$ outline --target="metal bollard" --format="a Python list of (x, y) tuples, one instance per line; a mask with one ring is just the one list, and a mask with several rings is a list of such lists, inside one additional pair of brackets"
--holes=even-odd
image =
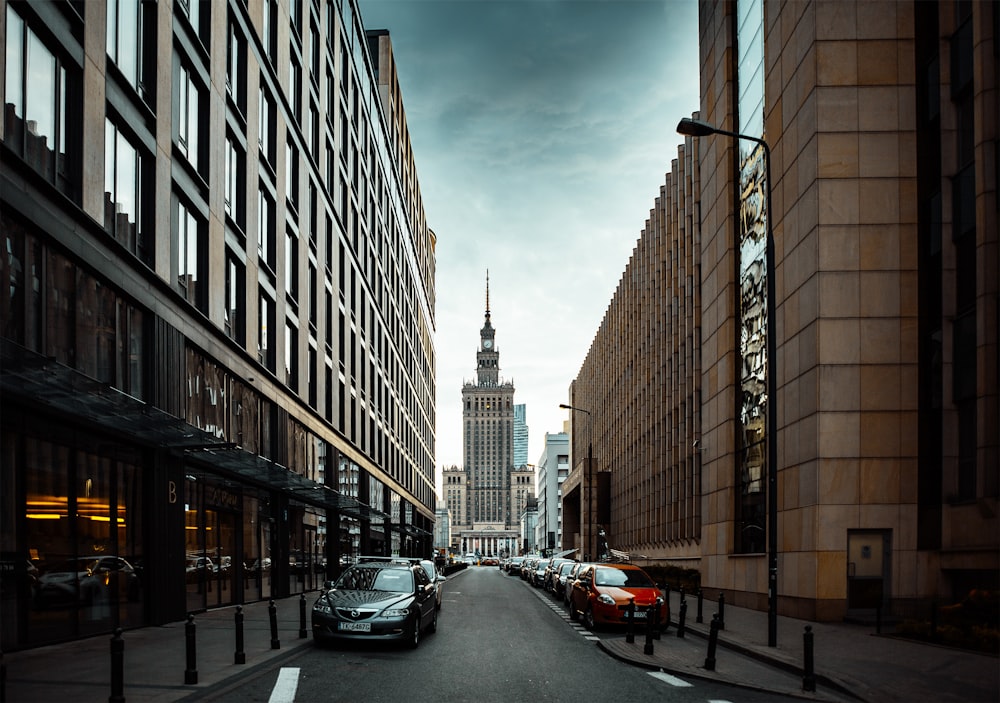
[(677, 590), (679, 590), (680, 602), (684, 602), (686, 598), (686, 594), (685, 590), (683, 586), (682, 586)]
[(234, 665), (241, 665), (246, 663), (246, 655), (244, 649), (244, 617), (242, 606), (238, 605), (236, 609), (235, 620), (235, 643), (236, 647), (234, 655)]
[(300, 621), (299, 638), (307, 638), (308, 635), (306, 627), (306, 602), (305, 595), (303, 592), (300, 596), (299, 607)]
[(930, 621), (931, 623), (931, 642), (938, 642), (938, 633), (937, 629), (938, 609), (936, 600), (932, 600), (931, 605)]
[(109, 703), (125, 703), (124, 690), (124, 641), (122, 638), (122, 628), (116, 628), (110, 642), (111, 660), (111, 694), (108, 699)]
[(717, 615), (718, 619), (718, 627), (721, 631), (725, 629), (724, 613), (725, 603), (724, 593), (720, 591), (718, 601), (718, 611)]
[(6, 664), (3, 658), (3, 653), (0, 649), (0, 703), (6, 703), (6, 687), (7, 669)]
[(653, 636), (653, 624), (650, 620), (650, 613), (647, 613), (647, 621), (645, 624), (645, 635), (644, 654), (651, 655), (654, 653)]
[(193, 614), (189, 613), (185, 627), (186, 651), (186, 665), (184, 683), (187, 685), (194, 685), (198, 683), (198, 675), (196, 663), (196, 628)]
[(876, 607), (876, 634), (879, 635), (881, 634), (882, 612), (882, 606), (880, 602)]
[(802, 687), (803, 691), (812, 692), (816, 691), (816, 679), (814, 669), (814, 635), (811, 625), (806, 625), (803, 637), (804, 669)]
[(682, 600), (680, 605), (679, 614), (678, 627), (676, 636), (679, 638), (685, 638), (685, 624), (687, 608), (687, 604), (686, 600)]
[(719, 622), (718, 615), (714, 615), (710, 627), (710, 632), (707, 657), (705, 661), (704, 668), (710, 671), (714, 671), (716, 664), (716, 652), (719, 628)]
[(271, 598), (268, 610), (269, 614), (271, 637), (271, 649), (280, 649), (280, 641), (278, 638), (276, 608), (274, 600)]
[(634, 633), (635, 599), (630, 597), (626, 612), (627, 616), (626, 642), (631, 644), (635, 642)]
[[(660, 615), (660, 610), (658, 605), (654, 602), (651, 607), (650, 611), (647, 614), (647, 619), (652, 618), (653, 640), (661, 640)], [(648, 622), (646, 626), (650, 626)]]
[(697, 604), (696, 623), (703, 623), (703, 592), (700, 586), (697, 590)]

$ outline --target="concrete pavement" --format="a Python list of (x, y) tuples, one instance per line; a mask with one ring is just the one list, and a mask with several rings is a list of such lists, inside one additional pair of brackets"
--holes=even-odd
[[(1000, 660), (995, 657), (874, 634), (874, 628), (844, 623), (813, 623), (779, 616), (777, 647), (767, 647), (767, 613), (725, 605), (725, 627), (719, 635), (714, 672), (705, 668), (710, 622), (718, 604), (704, 602), (702, 624), (696, 623), (695, 600), (689, 597), (685, 638), (675, 636), (680, 594), (671, 593), (672, 626), (660, 640), (653, 640), (653, 654), (645, 654), (645, 637), (639, 630), (632, 645), (622, 636), (604, 637), (599, 645), (605, 652), (631, 664), (680, 676), (714, 680), (732, 685), (822, 701), (864, 701), (871, 703), (903, 701), (960, 701), (964, 703), (996, 703), (1000, 698)], [(272, 649), (268, 601), (243, 606), (245, 664), (235, 664), (235, 606), (208, 611), (194, 617), (197, 683), (187, 684), (185, 621), (124, 632), (123, 698), (130, 703), (162, 703), (197, 698), (251, 675), (256, 668), (276, 665), (312, 642), (311, 635), (300, 638), (299, 596), (275, 601), (279, 648)], [(54, 700), (107, 701), (111, 698), (111, 636), (98, 637), (5, 654), (4, 698), (9, 703), (47, 703)], [(813, 632), (816, 692), (803, 692), (803, 634), (808, 624)], [(315, 592), (306, 595), (306, 630)]]

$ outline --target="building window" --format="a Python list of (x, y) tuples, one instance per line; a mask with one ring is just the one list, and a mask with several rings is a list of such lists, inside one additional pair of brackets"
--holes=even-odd
[(288, 320), (285, 329), (285, 383), (292, 391), (298, 391), (298, 329)]
[(146, 165), (140, 152), (112, 121), (106, 119), (105, 155), (105, 228), (122, 245), (147, 265), (152, 265), (153, 242), (146, 242), (146, 234), (153, 229), (144, 226), (144, 189), (151, 188), (151, 180), (145, 178)]
[(177, 127), (176, 142), (180, 152), (197, 172), (201, 173), (201, 145), (200, 140), (201, 122), (204, 117), (200, 109), (201, 99), (199, 88), (192, 78), (191, 74), (185, 66), (178, 64), (178, 72), (177, 87), (178, 93), (176, 123)]
[(275, 308), (273, 300), (265, 293), (261, 292), (259, 298), (259, 307), (258, 360), (264, 367), (273, 372), (275, 371), (275, 344), (274, 336)]
[(207, 295), (206, 256), (204, 251), (205, 239), (202, 231), (203, 227), (198, 219), (183, 201), (178, 200), (176, 211), (177, 216), (176, 231), (177, 260), (178, 264), (178, 285), (186, 300), (203, 312), (207, 312)]
[(277, 46), (277, 0), (264, 0), (262, 4), (263, 6), (263, 17), (262, 15), (263, 28), (261, 38), (264, 48), (265, 53), (272, 66), (276, 64)]
[(246, 187), (245, 164), (245, 155), (234, 139), (232, 135), (227, 135), (226, 144), (225, 173), (225, 185), (224, 206), (227, 217), (241, 233), (245, 230), (246, 222), (246, 212), (245, 197)]
[(245, 267), (233, 252), (227, 251), (226, 256), (225, 283), (225, 313), (224, 324), (226, 335), (245, 347), (246, 339), (245, 282)]
[(298, 268), (298, 236), (292, 231), (287, 229), (285, 243), (285, 290), (289, 297), (293, 302), (297, 300), (299, 291)]
[(208, 46), (208, 42), (210, 3), (206, 0), (177, 0), (175, 6), (179, 11), (182, 16), (186, 18), (188, 23), (194, 31), (196, 36), (204, 46)]
[(246, 90), (247, 56), (247, 47), (246, 42), (232, 16), (229, 21), (228, 36), (227, 67), (227, 93), (241, 115), (246, 115), (246, 105), (247, 101)]
[(274, 203), (261, 185), (259, 190), (258, 207), (258, 255), (261, 262), (273, 271), (274, 267), (275, 225)]
[(155, 61), (152, 49), (155, 42), (155, 13), (147, 15), (151, 6), (147, 3), (133, 0), (107, 0), (107, 55), (114, 63), (130, 85), (134, 87), (146, 104), (153, 105), (155, 82), (150, 79), (154, 72)]
[(288, 98), (291, 104), (292, 114), (297, 124), (301, 122), (302, 86), (302, 69), (295, 57), (291, 56), (289, 60), (289, 75)]
[(285, 187), (287, 202), (294, 210), (298, 210), (299, 194), (299, 161), (298, 150), (290, 140), (286, 145)]
[(81, 147), (77, 132), (82, 99), (78, 87), (81, 83), (79, 70), (74, 67), (68, 68), (48, 48), (14, 9), (13, 4), (7, 4), (6, 23), (4, 142), (30, 166), (75, 202), (79, 200), (79, 166)]
[(275, 145), (276, 123), (275, 105), (263, 85), (260, 90), (258, 108), (258, 140), (260, 157), (273, 170), (276, 158)]

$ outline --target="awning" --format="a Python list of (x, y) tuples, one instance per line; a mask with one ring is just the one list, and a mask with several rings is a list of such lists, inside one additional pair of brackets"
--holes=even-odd
[(179, 418), (64, 365), (19, 346), (6, 339), (0, 339), (0, 392), (5, 400), (15, 399), (20, 403), (40, 410), (73, 416), (74, 421), (93, 426), (129, 442), (181, 452), (186, 458), (211, 470), (230, 474), (283, 492), (291, 498), (366, 519), (375, 516), (389, 517), (354, 498), (299, 474), (290, 469), (194, 426)]

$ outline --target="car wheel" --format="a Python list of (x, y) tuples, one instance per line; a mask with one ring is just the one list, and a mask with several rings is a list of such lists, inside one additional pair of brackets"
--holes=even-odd
[(596, 624), (592, 608), (589, 604), (584, 613), (583, 623), (587, 629), (592, 631), (596, 629)]
[(436, 609), (432, 611), (432, 618), (431, 623), (428, 629), (429, 633), (436, 633), (437, 627), (438, 613)]
[(416, 649), (419, 645), (421, 634), (420, 617), (418, 612), (414, 616), (412, 629), (410, 633), (408, 644), (411, 649)]

